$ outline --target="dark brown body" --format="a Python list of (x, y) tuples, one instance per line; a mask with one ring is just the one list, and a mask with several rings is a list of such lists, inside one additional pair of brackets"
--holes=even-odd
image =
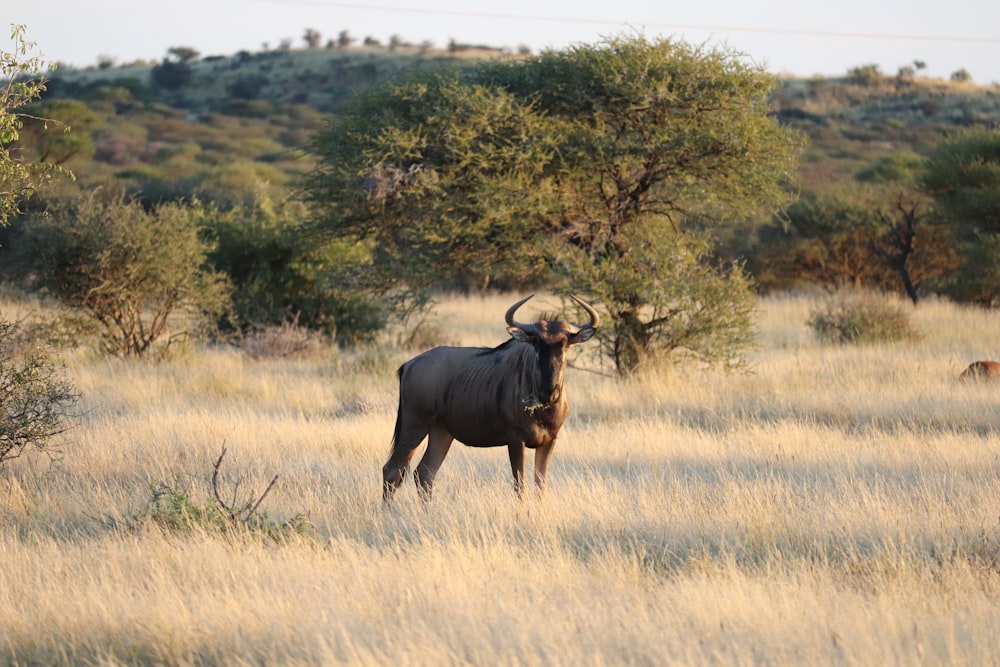
[(969, 365), (967, 369), (960, 374), (960, 379), (964, 381), (975, 380), (989, 380), (996, 381), (1000, 380), (1000, 362), (990, 361), (975, 361)]
[(598, 323), (598, 317), (589, 305), (573, 297), (591, 315), (591, 322), (582, 326), (542, 319), (529, 325), (513, 321), (515, 310), (531, 297), (526, 297), (507, 310), (506, 319), (512, 339), (495, 348), (439, 347), (425, 352), (402, 365), (398, 372), (400, 384), (399, 404), (391, 454), (383, 469), (383, 500), (388, 503), (403, 479), (417, 447), (427, 437), (427, 449), (413, 475), (424, 496), (429, 498), (435, 476), (454, 439), (473, 447), (507, 446), (515, 485), (519, 493), (523, 490), (524, 449), (535, 449), (535, 483), (543, 489), (548, 463), (559, 431), (570, 409), (563, 385), (567, 351), (570, 346), (588, 340)]

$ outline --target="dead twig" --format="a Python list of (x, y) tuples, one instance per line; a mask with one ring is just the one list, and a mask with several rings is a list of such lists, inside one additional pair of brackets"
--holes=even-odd
[(228, 504), (223, 500), (219, 490), (219, 477), (222, 461), (228, 449), (223, 445), (222, 450), (213, 467), (212, 482), (213, 493), (218, 505), (219, 510), (230, 525), (246, 524), (254, 515), (266, 497), (275, 485), (279, 476), (275, 475), (264, 491), (254, 503), (253, 496), (240, 508), (238, 500), (238, 491), (242, 480), (238, 480), (234, 486), (232, 503)]

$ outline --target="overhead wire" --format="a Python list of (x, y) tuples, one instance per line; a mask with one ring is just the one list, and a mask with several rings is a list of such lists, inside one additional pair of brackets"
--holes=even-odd
[(929, 41), (967, 43), (1000, 44), (1000, 37), (963, 36), (926, 34), (874, 33), (855, 31), (831, 31), (789, 28), (775, 28), (705, 24), (694, 24), (634, 21), (579, 17), (552, 16), (466, 10), (411, 7), (351, 2), (341, 2), (334, 0), (252, 0), (261, 3), (317, 6), (344, 9), (374, 11), (388, 13), (404, 13), (472, 18), (602, 25), (640, 25), (646, 28), (714, 32), (750, 33), (814, 37), (849, 38), (884, 40)]

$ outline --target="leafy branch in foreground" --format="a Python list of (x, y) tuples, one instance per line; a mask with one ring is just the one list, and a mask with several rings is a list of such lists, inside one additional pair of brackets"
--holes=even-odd
[[(11, 31), (11, 38), (15, 48), (11, 51), (0, 50), (0, 227), (5, 226), (10, 216), (19, 212), (21, 202), (58, 174), (73, 176), (56, 165), (25, 159), (18, 149), (13, 147), (19, 137), (25, 118), (41, 121), (46, 130), (50, 119), (32, 117), (17, 111), (38, 99), (46, 89), (45, 77), (31, 78), (47, 65), (40, 56), (28, 56), (37, 46), (25, 38), (25, 26), (14, 24)], [(70, 128), (64, 125), (63, 131), (68, 132)]]

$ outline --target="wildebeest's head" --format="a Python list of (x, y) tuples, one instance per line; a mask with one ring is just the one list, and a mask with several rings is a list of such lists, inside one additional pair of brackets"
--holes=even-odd
[(554, 319), (550, 316), (544, 315), (534, 323), (523, 323), (513, 320), (517, 310), (535, 295), (530, 295), (512, 305), (505, 314), (508, 332), (514, 340), (533, 345), (538, 356), (538, 365), (541, 376), (541, 395), (537, 397), (542, 404), (549, 404), (558, 402), (561, 396), (567, 349), (572, 345), (584, 342), (590, 339), (599, 325), (599, 316), (592, 306), (574, 295), (569, 296), (587, 312), (590, 319), (586, 324), (577, 325)]

